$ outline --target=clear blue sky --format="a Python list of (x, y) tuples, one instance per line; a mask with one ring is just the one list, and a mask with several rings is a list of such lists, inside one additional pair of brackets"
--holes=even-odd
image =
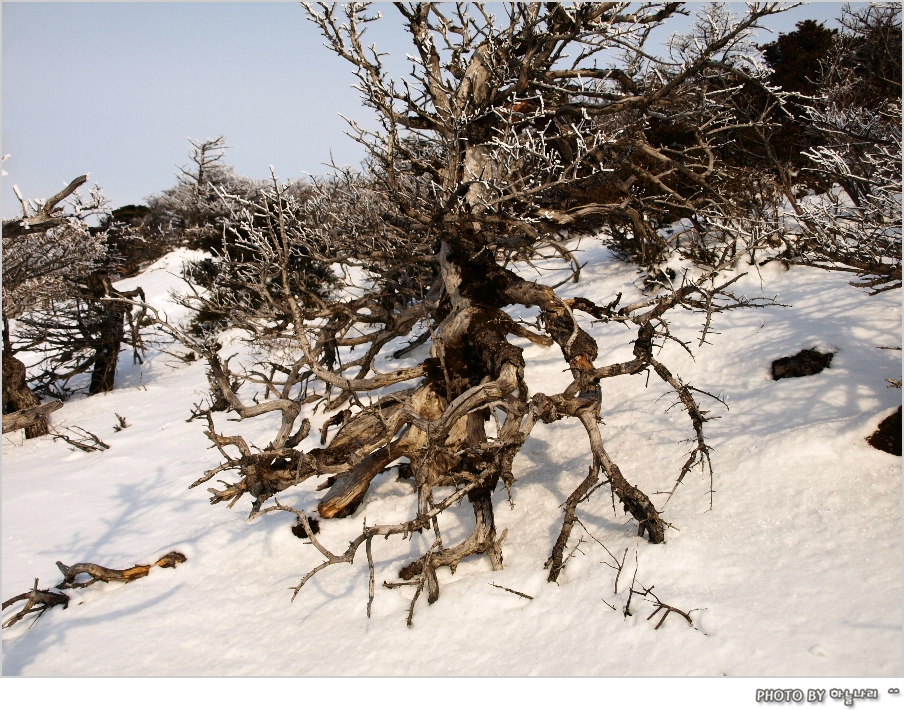
[[(367, 122), (369, 115), (353, 88), (350, 66), (323, 47), (323, 40), (298, 3), (2, 3), (2, 154), (8, 154), (0, 197), (3, 219), (16, 216), (20, 209), (11, 189), (16, 183), (27, 198), (48, 197), (75, 176), (91, 171), (91, 181), (103, 185), (114, 207), (143, 201), (146, 196), (175, 184), (175, 166), (187, 162), (188, 137), (200, 139), (225, 135), (231, 148), (226, 159), (242, 174), (265, 178), (272, 163), (281, 178), (323, 173), (331, 151), (337, 163), (357, 165), (364, 156), (360, 147), (343, 134), (346, 125), (337, 113)], [(394, 7), (379, 3), (384, 19), (372, 28), (368, 39), (393, 55), (390, 65), (397, 77), (405, 68), (404, 55), (411, 50)], [(811, 3), (768, 21), (772, 30), (786, 32), (802, 19), (817, 19), (835, 27), (842, 3)], [(762, 34), (759, 42), (771, 41), (775, 34)]]

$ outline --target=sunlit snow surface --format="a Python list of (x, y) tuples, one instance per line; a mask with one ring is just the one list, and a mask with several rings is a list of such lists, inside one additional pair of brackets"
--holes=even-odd
[[(771, 265), (742, 279), (739, 289), (749, 296), (774, 296), (791, 307), (733, 311), (717, 317), (710, 345), (698, 346), (700, 315), (676, 311), (671, 332), (691, 344), (696, 362), (672, 342), (659, 357), (691, 385), (726, 398), (730, 411), (701, 395), (701, 405), (719, 418), (706, 425), (715, 469), (713, 508), (709, 510), (709, 478), (695, 469), (666, 506), (667, 545), (649, 546), (603, 488), (578, 508), (582, 523), (619, 558), (629, 549), (616, 596), (609, 555), (578, 525), (568, 550), (584, 537), (557, 584), (546, 583), (545, 563), (561, 524), (561, 504), (586, 473), (590, 458), (586, 436), (576, 420), (537, 426), (515, 463), (514, 510), (502, 489), (494, 495), (497, 529), (508, 528), (503, 571), (493, 572), (486, 557), (465, 560), (454, 575), (440, 569), (441, 598), (431, 607), (421, 597), (410, 629), (404, 624), (413, 588), (385, 589), (400, 567), (427, 549), (426, 537), (374, 541), (377, 588), (371, 619), (366, 618), (367, 569), (363, 548), (355, 564), (326, 568), (290, 603), (291, 587), (323, 558), (289, 531), (294, 517), (280, 512), (246, 523), (251, 501), (245, 497), (233, 508), (209, 505), (204, 485), (188, 491), (189, 484), (220, 461), (197, 422), (187, 423), (190, 407), (206, 393), (205, 366), (154, 353), (140, 368), (124, 350), (113, 393), (71, 400), (52, 417), (55, 427), (78, 425), (99, 435), (111, 448), (98, 454), (73, 451), (62, 441), (4, 436), (2, 479), (2, 598), (29, 590), (37, 576), (43, 588), (61, 581), (55, 563), (95, 562), (120, 569), (178, 549), (189, 561), (175, 569), (157, 569), (130, 585), (103, 585), (72, 591), (69, 609), (53, 608), (32, 626), (30, 617), (2, 633), (4, 675), (521, 675), (894, 676), (902, 673), (902, 588), (901, 459), (872, 449), (863, 441), (902, 400), (884, 379), (901, 377), (900, 351), (877, 349), (901, 344), (901, 292), (869, 296), (840, 274)], [(664, 383), (643, 374), (603, 381), (603, 434), (609, 452), (628, 479), (650, 494), (671, 489), (689, 445), (691, 423)], [(368, 524), (398, 522), (414, 514), (413, 489), (391, 472), (376, 479), (364, 504), (350, 518), (323, 523), (321, 541), (337, 553)], [(560, 295), (606, 303), (620, 290), (626, 302), (638, 294), (634, 268), (613, 260), (596, 241), (584, 241), (579, 259), (589, 261), (580, 283), (559, 288)], [(560, 351), (511, 338), (524, 349), (530, 392), (560, 393), (569, 379)], [(813, 347), (835, 353), (830, 369), (812, 377), (771, 381), (770, 362)], [(141, 284), (152, 302), (179, 316), (166, 294), (178, 285), (180, 251), (123, 285)], [(599, 365), (630, 359), (634, 333), (623, 326), (591, 324), (582, 320), (600, 346)], [(662, 601), (692, 613), (695, 629), (673, 613), (657, 631), (652, 605), (635, 596), (630, 617), (622, 614), (637, 555), (636, 585), (652, 586)], [(276, 413), (240, 424), (216, 414), (217, 426), (264, 446), (278, 427)], [(467, 535), (472, 517), (467, 503), (443, 516), (447, 545)], [(280, 496), (281, 502), (314, 511), (319, 495), (314, 479)], [(378, 362), (381, 371), (412, 364), (427, 354), (423, 345), (407, 360)], [(323, 414), (316, 415), (305, 448), (315, 447)], [(531, 601), (491, 586), (491, 582), (535, 597)], [(114, 434), (115, 412), (132, 426)], [(553, 284), (561, 274), (545, 272), (539, 278)], [(537, 313), (512, 310), (528, 320)], [(236, 340), (224, 352), (243, 348)]]

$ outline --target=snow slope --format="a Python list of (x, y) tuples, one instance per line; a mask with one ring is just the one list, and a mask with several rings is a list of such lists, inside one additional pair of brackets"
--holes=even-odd
[[(179, 549), (189, 560), (175, 569), (157, 569), (130, 585), (102, 585), (72, 591), (69, 609), (54, 608), (32, 625), (28, 619), (3, 632), (3, 675), (331, 675), (894, 676), (902, 673), (902, 592), (901, 459), (870, 448), (863, 440), (902, 399), (884, 380), (901, 376), (900, 351), (877, 349), (901, 344), (901, 293), (869, 297), (841, 275), (802, 268), (771, 267), (744, 277), (739, 288), (750, 296), (775, 296), (790, 307), (732, 311), (718, 317), (712, 345), (696, 346), (701, 318), (683, 311), (674, 317), (673, 333), (692, 344), (696, 362), (672, 343), (660, 358), (687, 382), (725, 398), (731, 411), (712, 401), (702, 405), (720, 417), (707, 426), (715, 471), (713, 508), (709, 509), (709, 478), (694, 470), (663, 511), (671, 525), (665, 546), (648, 545), (603, 488), (578, 509), (587, 531), (576, 526), (570, 547), (584, 537), (557, 584), (548, 584), (543, 566), (561, 524), (561, 504), (585, 474), (590, 458), (585, 436), (575, 420), (537, 426), (515, 464), (514, 509), (502, 490), (496, 493), (497, 529), (508, 528), (504, 571), (493, 572), (486, 558), (466, 560), (454, 574), (440, 570), (441, 597), (432, 607), (420, 600), (410, 629), (404, 624), (412, 588), (384, 589), (402, 565), (427, 549), (426, 541), (374, 540), (377, 588), (371, 619), (366, 618), (367, 569), (363, 551), (354, 565), (326, 568), (290, 603), (291, 587), (322, 558), (290, 532), (294, 517), (280, 512), (247, 522), (250, 499), (231, 508), (209, 505), (203, 486), (188, 491), (189, 484), (220, 461), (188, 410), (207, 390), (203, 363), (186, 364), (158, 352), (139, 368), (124, 351), (114, 392), (70, 401), (52, 419), (56, 427), (79, 425), (101, 436), (111, 449), (95, 453), (74, 452), (61, 441), (4, 436), (2, 479), (2, 598), (30, 589), (35, 576), (47, 587), (61, 580), (55, 562), (89, 561), (121, 568)], [(661, 380), (640, 375), (603, 381), (603, 433), (609, 453), (629, 480), (649, 493), (670, 489), (686, 454), (691, 424)], [(402, 521), (415, 510), (409, 484), (390, 473), (377, 478), (364, 504), (350, 518), (324, 522), (320, 539), (338, 553), (364, 524)], [(580, 284), (560, 288), (560, 293), (606, 303), (618, 291), (635, 294), (636, 273), (592, 240), (583, 242), (581, 260), (590, 260)], [(531, 391), (560, 392), (568, 379), (560, 353), (515, 338), (524, 349)], [(836, 353), (830, 368), (813, 377), (771, 381), (770, 362), (811, 346)], [(663, 601), (692, 613), (695, 629), (673, 613), (657, 631), (648, 601), (634, 597), (631, 617), (621, 614), (634, 570), (639, 585), (652, 586)], [(164, 305), (184, 251), (123, 284), (140, 283), (156, 305)], [(593, 326), (602, 364), (631, 358), (632, 332), (620, 326)], [(264, 445), (279, 415), (237, 424), (218, 414), (217, 424)], [(313, 511), (320, 495), (313, 480), (280, 496), (281, 502)], [(464, 505), (448, 512), (443, 534), (454, 542), (469, 532), (470, 509)], [(610, 557), (590, 535), (626, 561), (616, 595)], [(114, 434), (115, 413), (132, 426)], [(494, 587), (492, 583), (530, 595), (533, 601)], [(312, 417), (314, 433), (324, 419)], [(302, 446), (315, 446), (315, 433)]]

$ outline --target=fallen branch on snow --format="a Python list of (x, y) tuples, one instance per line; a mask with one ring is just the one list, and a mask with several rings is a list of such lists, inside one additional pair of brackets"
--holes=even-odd
[(57, 400), (52, 400), (32, 407), (8, 414), (4, 414), (2, 418), (2, 433), (6, 434), (27, 427), (36, 421), (63, 407), (63, 403)]
[[(69, 589), (86, 587), (98, 581), (108, 582), (115, 581), (127, 583), (148, 575), (151, 567), (174, 568), (177, 564), (187, 561), (186, 556), (178, 551), (171, 551), (157, 560), (153, 565), (137, 565), (124, 570), (118, 570), (91, 563), (79, 563), (68, 567), (61, 562), (56, 563), (64, 576), (63, 582), (57, 585), (55, 589)], [(36, 619), (53, 606), (62, 605), (64, 609), (68, 607), (69, 596), (61, 592), (38, 589), (38, 579), (36, 578), (32, 590), (8, 599), (1, 604), (3, 610), (21, 601), (26, 602), (24, 607), (2, 623), (2, 628), (9, 628), (29, 614), (37, 613)], [(86, 573), (91, 579), (85, 582), (76, 582), (76, 577)]]

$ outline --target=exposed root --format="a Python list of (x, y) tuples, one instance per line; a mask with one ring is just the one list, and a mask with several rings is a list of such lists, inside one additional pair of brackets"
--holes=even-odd
[(646, 532), (651, 543), (664, 543), (665, 525), (649, 498), (639, 489), (631, 484), (625, 479), (617, 465), (610, 459), (603, 445), (596, 418), (599, 405), (591, 403), (578, 411), (577, 415), (587, 431), (594, 460), (586, 477), (567, 499), (563, 524), (547, 564), (549, 570), (548, 581), (556, 582), (564, 566), (563, 555), (574, 524), (578, 521), (576, 510), (579, 503), (585, 500), (599, 479), (599, 471), (603, 472), (614, 493), (622, 503), (625, 511), (631, 515), (639, 522), (638, 535), (642, 535)]

